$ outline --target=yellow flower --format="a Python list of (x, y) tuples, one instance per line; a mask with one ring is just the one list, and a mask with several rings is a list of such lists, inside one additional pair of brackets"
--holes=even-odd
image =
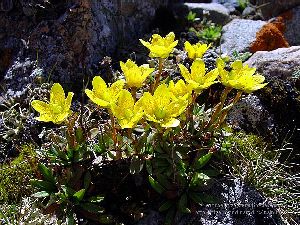
[(219, 70), (215, 69), (206, 74), (206, 70), (204, 61), (203, 60), (197, 59), (192, 63), (191, 68), (191, 73), (184, 65), (180, 64), (179, 67), (182, 75), (186, 81), (186, 82), (190, 84), (195, 91), (200, 92), (205, 89), (209, 87), (213, 84), (217, 82), (218, 81), (215, 81), (218, 76), (218, 71)]
[(52, 121), (53, 123), (58, 124), (62, 123), (72, 112), (70, 109), (72, 98), (74, 94), (73, 92), (68, 92), (68, 96), (65, 100), (65, 95), (64, 91), (62, 87), (59, 83), (54, 83), (51, 89), (50, 94), (50, 102), (46, 103), (42, 101), (36, 100), (31, 101), (31, 105), (34, 109), (40, 113), (40, 117), (35, 118), (40, 121), (48, 122)]
[(120, 65), (123, 72), (125, 76), (127, 85), (129, 87), (135, 87), (139, 88), (142, 87), (143, 83), (146, 79), (154, 70), (154, 68), (149, 68), (149, 65), (147, 64), (143, 65), (139, 67), (131, 60), (129, 58), (126, 63), (122, 62), (120, 62)]
[(136, 104), (138, 108), (139, 107), (143, 109), (147, 120), (152, 121), (158, 123), (163, 127), (174, 127), (179, 126), (180, 122), (177, 118), (186, 108), (188, 104), (188, 100), (178, 99), (174, 99), (166, 84), (160, 84), (152, 96), (149, 92), (145, 92), (143, 96), (140, 98)]
[(110, 108), (111, 104), (115, 102), (117, 98), (117, 96), (123, 88), (125, 83), (123, 80), (119, 80), (114, 83), (109, 87), (107, 86), (105, 82), (100, 76), (95, 76), (97, 77), (94, 77), (92, 82), (93, 88), (93, 90), (86, 89), (85, 92), (90, 99), (96, 104), (102, 107), (106, 108)]
[(191, 85), (187, 84), (181, 79), (175, 84), (173, 80), (170, 81), (169, 86), (169, 90), (173, 95), (175, 99), (180, 99), (189, 100), (187, 101), (191, 102), (191, 97), (192, 89)]
[(223, 59), (218, 59), (217, 62), (217, 67), (219, 72), (220, 80), (224, 86), (231, 87), (236, 89), (241, 90), (247, 93), (250, 93), (266, 86), (268, 84), (266, 83), (262, 83), (265, 81), (265, 77), (261, 75), (257, 74), (255, 74), (256, 70), (256, 68), (251, 68), (250, 69), (248, 65), (243, 66), (243, 65), (242, 61), (238, 60), (232, 63), (231, 68), (232, 68), (230, 72), (229, 72), (224, 69), (225, 65), (225, 63), (221, 60)]
[(134, 100), (130, 92), (126, 90), (123, 89), (118, 95), (116, 102), (112, 104), (111, 108), (113, 115), (117, 118), (120, 125), (122, 129), (127, 128), (132, 128), (136, 126), (136, 125), (144, 115), (143, 110), (135, 105)]
[(140, 42), (146, 47), (150, 50), (150, 52), (149, 56), (152, 58), (167, 58), (172, 51), (173, 51), (174, 47), (178, 44), (178, 40), (174, 41), (175, 37), (175, 33), (171, 32), (165, 37), (161, 37), (161, 36), (157, 34), (153, 34), (151, 39), (150, 42), (142, 41), (144, 40), (140, 39)]
[(204, 53), (208, 50), (211, 45), (212, 44), (206, 45), (208, 44), (203, 44), (199, 43), (192, 45), (187, 41), (184, 43), (185, 49), (188, 53), (188, 57), (193, 60), (197, 58), (202, 58)]

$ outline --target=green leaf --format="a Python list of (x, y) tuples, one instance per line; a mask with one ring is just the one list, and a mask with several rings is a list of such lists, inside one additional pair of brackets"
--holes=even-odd
[(90, 134), (90, 138), (93, 139), (97, 136), (100, 132), (98, 128), (93, 128), (89, 130)]
[(184, 213), (190, 213), (190, 211), (187, 207), (187, 195), (186, 193), (182, 195), (178, 203), (178, 207), (181, 212)]
[(41, 163), (39, 163), (38, 166), (39, 170), (42, 174), (45, 179), (50, 182), (54, 184), (55, 184), (55, 179), (52, 173), (52, 171), (43, 164)]
[(189, 197), (196, 203), (202, 205), (203, 204), (202, 195), (198, 194), (200, 193), (193, 192), (189, 192)]
[(153, 174), (153, 170), (151, 161), (149, 160), (144, 161), (146, 162), (146, 169), (149, 175), (152, 175)]
[(113, 216), (107, 215), (100, 215), (99, 218), (99, 223), (102, 224), (112, 224), (114, 221), (112, 217)]
[(84, 188), (87, 190), (90, 185), (91, 181), (91, 174), (89, 171), (85, 173), (84, 180)]
[(161, 185), (156, 181), (149, 175), (149, 180), (150, 184), (154, 190), (158, 192), (159, 194), (163, 194), (161, 193), (165, 192), (165, 190), (163, 186)]
[(159, 211), (162, 212), (168, 210), (171, 206), (172, 208), (173, 203), (172, 202), (167, 200), (168, 201), (166, 201), (160, 206)]
[(47, 181), (39, 180), (33, 179), (35, 180), (30, 180), (31, 185), (41, 190), (41, 191), (45, 191), (49, 193), (54, 193), (56, 190), (56, 186), (54, 184)]
[(68, 213), (67, 211), (67, 225), (75, 225), (75, 219), (73, 213), (74, 215), (73, 211), (69, 211)]
[(91, 197), (87, 200), (93, 203), (99, 203), (103, 201), (104, 199), (104, 197), (102, 196), (93, 196)]
[(168, 180), (168, 177), (165, 175), (161, 174), (157, 174), (157, 181), (167, 189), (171, 189), (172, 185)]
[(91, 213), (99, 214), (104, 212), (104, 209), (101, 207), (95, 204), (91, 203), (81, 203), (80, 206), (82, 209)]
[(133, 157), (131, 161), (130, 168), (130, 173), (132, 174), (136, 174), (140, 172), (141, 172), (141, 171), (143, 168), (144, 163), (143, 160), (142, 160), (137, 157)]
[(85, 140), (83, 129), (80, 127), (78, 127), (75, 131), (76, 140), (78, 144), (82, 144)]
[(32, 195), (34, 197), (39, 198), (48, 197), (49, 195), (49, 193), (45, 191), (40, 191), (42, 192), (37, 192)]
[(168, 211), (167, 216), (166, 214), (165, 223), (163, 224), (168, 225), (172, 225), (173, 223), (176, 211), (175, 207), (171, 207)]
[(85, 189), (82, 189), (76, 192), (75, 193), (73, 196), (74, 197), (79, 201), (81, 201), (83, 198), (85, 194), (86, 189), (85, 191)]
[(65, 152), (60, 150), (61, 149), (57, 149), (57, 154), (59, 157), (59, 158), (63, 160), (68, 161), (68, 157), (66, 153)]
[(206, 169), (208, 170), (204, 170), (198, 171), (202, 173), (203, 173), (209, 177), (215, 177), (219, 175), (220, 175), (220, 171), (219, 171), (215, 169)]
[(199, 186), (199, 185), (204, 183), (205, 181), (210, 179), (210, 177), (203, 173), (195, 173), (193, 177), (192, 176), (191, 186)]
[(200, 169), (206, 165), (208, 163), (212, 156), (212, 153), (208, 153), (200, 157), (196, 163), (195, 167), (196, 169)]

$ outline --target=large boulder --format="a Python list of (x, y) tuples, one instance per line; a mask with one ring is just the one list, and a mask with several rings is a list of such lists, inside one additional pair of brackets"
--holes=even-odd
[[(0, 53), (4, 52), (0, 57), (0, 78), (5, 75), (5, 83), (12, 92), (24, 92), (23, 87), (32, 81), (36, 74), (40, 74), (47, 80), (53, 80), (61, 82), (65, 84), (72, 84), (82, 82), (82, 74), (88, 73), (89, 69), (103, 57), (114, 53), (118, 45), (128, 43), (133, 40), (137, 40), (142, 34), (148, 30), (150, 24), (156, 13), (157, 8), (167, 6), (168, 0), (156, 0), (134, 1), (117, 0), (115, 1), (104, 0), (100, 1), (84, 0), (58, 1), (52, 2), (43, 0), (17, 1), (13, 1), (14, 5), (11, 5), (12, 2), (7, 0), (0, 0)], [(20, 77), (25, 83), (19, 85)], [(38, 68), (40, 73), (33, 72)], [(24, 80), (27, 76), (27, 84)], [(22, 71), (22, 65), (25, 65)]]
[[(268, 83), (266, 87), (244, 98), (238, 103), (230, 113), (228, 119), (234, 124), (250, 132), (258, 133), (279, 146), (287, 140), (293, 144), (295, 153), (300, 152), (300, 92), (300, 45), (288, 48), (282, 48), (272, 51), (260, 51), (255, 53), (245, 64), (257, 68), (257, 71), (265, 76)], [(293, 154), (292, 158), (299, 158), (299, 154)]]
[(259, 20), (257, 21), (242, 19), (235, 19), (223, 27), (222, 32), (221, 45), (220, 47), (222, 52), (231, 55), (234, 51), (239, 52), (245, 52), (250, 51), (250, 47), (252, 43), (256, 40), (256, 33), (267, 23)]

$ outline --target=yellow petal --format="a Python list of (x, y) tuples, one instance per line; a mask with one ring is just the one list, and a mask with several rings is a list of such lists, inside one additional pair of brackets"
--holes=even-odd
[(164, 106), (168, 104), (169, 104), (171, 96), (171, 95), (168, 88), (166, 84), (160, 84), (155, 91), (153, 97), (155, 102), (158, 108), (159, 107)]
[(173, 118), (161, 124), (162, 127), (167, 127), (165, 128), (172, 127), (176, 127), (180, 125), (180, 121), (177, 119)]
[(191, 68), (191, 75), (192, 79), (196, 81), (200, 78), (204, 76), (206, 71), (205, 66), (205, 65), (204, 61), (200, 59), (197, 59), (192, 63)]
[(253, 75), (253, 78), (255, 82), (259, 83), (263, 83), (265, 81), (265, 77), (261, 75)]
[(61, 85), (58, 83), (54, 83), (50, 91), (50, 104), (58, 104), (62, 106), (64, 105), (65, 98), (65, 94), (63, 89)]
[(95, 76), (93, 79), (92, 83), (93, 87), (93, 91), (95, 91), (95, 93), (101, 95), (101, 93), (103, 93), (107, 88), (107, 86), (104, 80), (99, 76)]
[(66, 121), (66, 118), (70, 115), (71, 111), (69, 111), (67, 112), (61, 113), (57, 115), (54, 117), (53, 118), (52, 122), (56, 124), (61, 124), (65, 119)]
[(40, 116), (39, 117), (35, 117), (36, 120), (43, 122), (49, 122), (53, 120), (52, 116), (49, 114), (40, 114)]
[(182, 76), (183, 76), (186, 81), (191, 79), (191, 74), (190, 74), (188, 69), (182, 64), (179, 64), (180, 71)]
[(72, 92), (68, 92), (68, 95), (65, 101), (65, 109), (66, 111), (70, 109), (73, 96), (74, 96), (74, 93)]
[(50, 109), (49, 106), (50, 105), (42, 101), (38, 100), (33, 100), (31, 103), (31, 105), (37, 112), (42, 113), (48, 113)]
[(109, 107), (110, 103), (111, 102), (104, 101), (104, 100), (97, 97), (94, 92), (88, 89), (85, 90), (86, 95), (90, 98), (91, 101), (98, 105), (102, 107)]

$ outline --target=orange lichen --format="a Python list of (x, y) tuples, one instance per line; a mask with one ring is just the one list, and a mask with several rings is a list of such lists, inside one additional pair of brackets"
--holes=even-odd
[(277, 18), (274, 22), (268, 23), (267, 24), (263, 26), (261, 30), (257, 32), (256, 36), (256, 40), (251, 44), (250, 48), (250, 52), (254, 53), (258, 51), (271, 51), (280, 48), (285, 47), (289, 47), (289, 45), (283, 34), (284, 30), (285, 30), (284, 17), (277, 17)]

